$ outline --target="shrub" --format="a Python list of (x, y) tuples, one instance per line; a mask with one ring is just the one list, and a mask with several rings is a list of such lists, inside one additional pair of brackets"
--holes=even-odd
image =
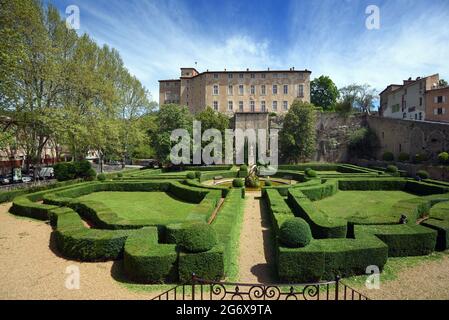
[(386, 161), (392, 161), (394, 160), (394, 156), (392, 152), (388, 152), (388, 151), (384, 153), (382, 157), (383, 160)]
[(308, 224), (304, 219), (295, 217), (297, 218), (291, 218), (285, 221), (280, 228), (279, 237), (280, 240), (285, 246), (295, 248), (304, 247), (308, 245), (312, 239), (312, 235), (311, 230)]
[(407, 153), (401, 152), (398, 157), (398, 160), (401, 162), (405, 162), (410, 160), (410, 155)]
[(244, 186), (244, 183), (242, 179), (237, 178), (235, 179), (234, 179), (232, 183), (233, 187), (240, 188)]
[(65, 181), (75, 179), (76, 175), (76, 169), (73, 163), (69, 162), (62, 162), (54, 165), (54, 172), (55, 178), (59, 181)]
[(202, 172), (200, 171), (195, 171), (195, 178), (200, 179), (201, 178)]
[(417, 163), (423, 162), (428, 160), (428, 156), (425, 154), (416, 154), (414, 158), (414, 161)]
[(185, 228), (183, 233), (179, 244), (181, 248), (188, 252), (195, 253), (204, 252), (209, 250), (214, 247), (217, 243), (217, 236), (215, 231), (212, 226), (204, 223), (195, 223), (190, 226)]
[(193, 172), (188, 172), (186, 176), (188, 179), (195, 179), (195, 173)]
[(240, 166), (240, 170), (248, 170), (248, 169), (247, 165), (244, 164)]
[(94, 170), (96, 169), (91, 168), (91, 170), (90, 168), (86, 174), (85, 179), (85, 180), (90, 181), (96, 180), (95, 179), (97, 175), (96, 171)]
[(260, 185), (259, 178), (256, 176), (249, 176), (245, 178), (245, 186), (251, 188), (256, 188), (260, 187)]
[(397, 166), (393, 165), (388, 165), (386, 169), (386, 172), (390, 173), (388, 174), (396, 175), (398, 174), (398, 170)]
[(428, 179), (429, 177), (429, 173), (427, 171), (423, 170), (419, 170), (417, 173), (417, 176), (421, 178), (422, 179)]
[(89, 171), (92, 167), (90, 162), (86, 160), (82, 160), (80, 161), (74, 162), (75, 171), (76, 173), (76, 177), (83, 178), (87, 178), (89, 175)]
[(309, 177), (317, 177), (317, 174), (315, 170), (310, 169), (306, 171), (306, 175)]
[(269, 179), (265, 180), (265, 186), (272, 186), (272, 184), (271, 180), (267, 180)]
[(117, 173), (117, 177), (120, 178), (124, 177), (123, 176), (123, 174), (124, 173), (121, 172)]
[(238, 176), (242, 178), (246, 177), (248, 174), (248, 169), (247, 165), (242, 165), (241, 164), (240, 169), (238, 173)]
[(98, 173), (97, 179), (100, 181), (105, 181), (106, 179), (106, 175), (104, 173), (100, 173), (99, 175)]
[(449, 153), (447, 152), (442, 152), (438, 155), (438, 159), (441, 164), (444, 164), (449, 163)]

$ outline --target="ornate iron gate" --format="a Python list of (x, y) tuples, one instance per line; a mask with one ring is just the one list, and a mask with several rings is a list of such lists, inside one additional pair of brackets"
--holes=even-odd
[(193, 275), (191, 284), (179, 285), (153, 298), (153, 300), (307, 300), (369, 300), (368, 297), (345, 284), (337, 277), (334, 281), (311, 283), (289, 284), (254, 284), (212, 281), (201, 279)]

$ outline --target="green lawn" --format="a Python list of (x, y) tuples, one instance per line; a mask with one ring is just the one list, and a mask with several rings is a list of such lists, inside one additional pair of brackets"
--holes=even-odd
[(392, 206), (399, 201), (416, 197), (417, 196), (401, 191), (339, 191), (333, 196), (314, 202), (314, 205), (329, 216), (346, 218), (355, 217), (378, 216), (383, 216), (389, 213)]
[(109, 191), (105, 192), (96, 192), (80, 197), (81, 200), (90, 200), (102, 202), (120, 217), (131, 221), (144, 219), (150, 221), (155, 224), (164, 224), (182, 222), (188, 215), (192, 208), (198, 204), (185, 202), (174, 197), (164, 192), (120, 192)]

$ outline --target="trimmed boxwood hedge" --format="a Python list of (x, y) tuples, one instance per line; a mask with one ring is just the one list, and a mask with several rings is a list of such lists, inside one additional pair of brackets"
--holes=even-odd
[(396, 225), (382, 225), (372, 226), (356, 225), (354, 231), (355, 237), (366, 240), (370, 235), (374, 235), (388, 245), (388, 256), (393, 257), (413, 256), (426, 255), (434, 251), (436, 244), (437, 231), (420, 225), (406, 224), (398, 224)]
[(158, 230), (153, 227), (148, 227), (134, 231), (128, 238), (125, 244), (124, 251), (124, 260), (123, 258), (124, 271), (127, 277), (135, 281), (146, 283), (151, 283), (174, 282), (178, 281), (178, 255), (175, 244), (162, 244), (158, 243)]
[(295, 188), (289, 189), (288, 200), (290, 205), (295, 215), (302, 218), (308, 222), (311, 228), (314, 239), (333, 238), (345, 238), (347, 234), (347, 220), (340, 218), (332, 218), (325, 215), (314, 206), (312, 202), (303, 192)]
[(101, 261), (121, 258), (125, 241), (132, 231), (128, 230), (115, 231), (109, 230), (90, 229), (85, 227), (79, 215), (69, 208), (58, 208), (51, 211), (52, 222), (55, 227), (53, 234), (57, 248), (66, 258), (82, 261)]
[(213, 227), (205, 223), (196, 223), (188, 226), (183, 230), (181, 238), (178, 244), (181, 248), (187, 252), (192, 253), (198, 253), (207, 251), (211, 249), (217, 244), (217, 236)]
[(327, 280), (334, 280), (337, 275), (342, 277), (359, 274), (365, 274), (367, 266), (374, 265), (378, 266), (381, 270), (387, 261), (388, 253), (388, 247), (380, 240), (373, 237), (370, 239), (365, 240), (353, 239), (330, 239), (312, 240), (308, 246), (301, 248), (287, 248), (282, 246), (278, 246), (277, 261), (278, 274), (280, 281), (289, 282), (297, 282), (301, 283), (314, 281)]

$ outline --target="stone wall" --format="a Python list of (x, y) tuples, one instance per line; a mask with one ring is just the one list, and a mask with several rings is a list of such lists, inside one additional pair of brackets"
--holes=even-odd
[(396, 157), (402, 152), (407, 153), (412, 157), (417, 154), (427, 154), (430, 159), (436, 160), (438, 153), (449, 150), (449, 124), (432, 122), (414, 121), (393, 119), (374, 116), (367, 116), (367, 125), (375, 131), (380, 140), (381, 146), (378, 152), (377, 158), (381, 159), (383, 153), (388, 151), (393, 153)]
[(317, 120), (317, 141), (316, 145), (317, 149), (313, 159), (314, 161), (337, 162), (345, 162), (348, 160), (347, 149), (350, 136), (355, 132), (366, 125), (366, 121), (365, 116), (361, 114), (353, 115), (345, 117), (335, 113), (319, 113)]

